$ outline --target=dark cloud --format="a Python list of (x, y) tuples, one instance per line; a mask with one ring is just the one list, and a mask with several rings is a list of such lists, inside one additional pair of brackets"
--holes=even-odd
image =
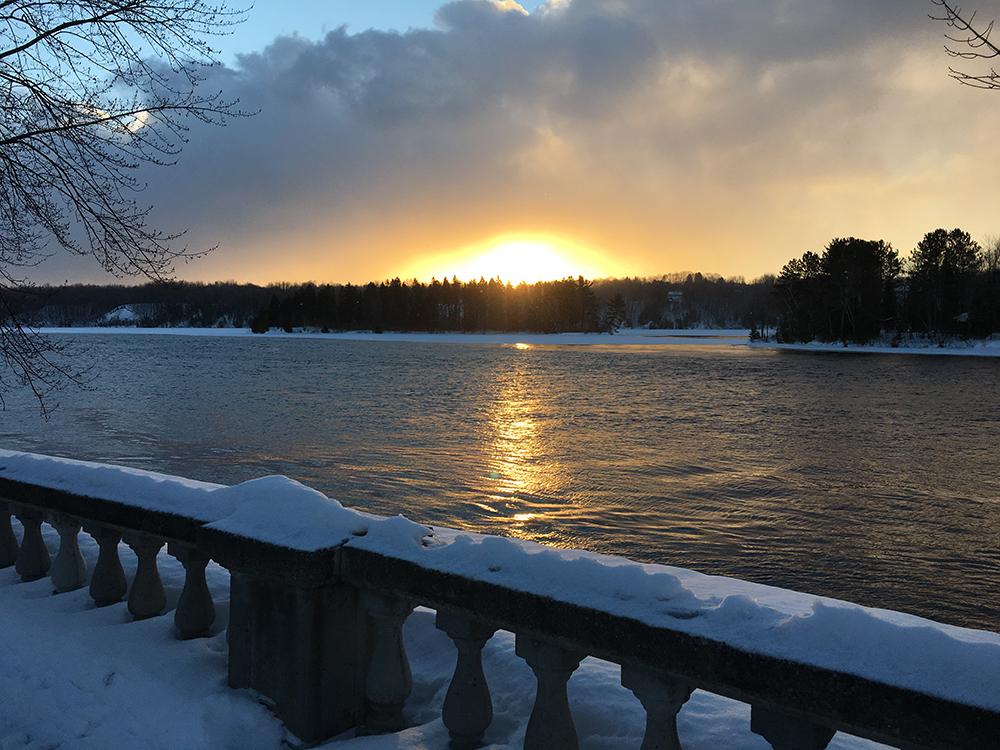
[[(746, 273), (778, 268), (794, 245), (809, 247), (807, 212), (840, 205), (825, 192), (830, 184), (892, 188), (887, 127), (917, 116), (926, 103), (959, 96), (946, 80), (939, 28), (925, 17), (929, 7), (909, 0), (584, 0), (550, 3), (528, 16), (510, 2), (456, 0), (439, 8), (436, 29), (397, 33), (332, 31), (318, 44), (288, 36), (239, 61), (238, 69), (214, 68), (206, 85), (218, 86), (260, 114), (219, 129), (196, 128), (178, 166), (150, 176), (159, 218), (170, 226), (191, 225), (191, 242), (224, 243), (221, 250), (201, 268), (208, 275), (262, 278), (245, 270), (259, 265), (265, 277), (293, 278), (312, 266), (315, 278), (356, 281), (390, 275), (411, 255), (475, 240), (476, 233), (510, 230), (572, 232), (607, 249), (618, 240), (638, 272), (666, 272), (701, 261), (703, 271), (739, 272), (739, 261), (721, 247), (741, 234), (748, 237)], [(812, 190), (825, 197), (789, 221), (788, 195), (801, 199)], [(915, 149), (951, 149), (917, 127), (908, 128)], [(915, 59), (942, 80), (942, 89), (906, 72)], [(763, 222), (786, 222), (786, 234), (763, 247)], [(811, 231), (825, 233), (833, 222), (827, 221)], [(282, 275), (280, 257), (293, 269)], [(674, 242), (662, 240), (669, 226)]]

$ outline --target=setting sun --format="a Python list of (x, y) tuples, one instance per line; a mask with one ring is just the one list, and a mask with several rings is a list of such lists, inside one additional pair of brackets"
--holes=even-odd
[(607, 275), (609, 271), (606, 263), (593, 252), (574, 247), (564, 241), (541, 238), (515, 238), (506, 237), (450, 255), (437, 257), (422, 266), (423, 273), (414, 273), (419, 277), (449, 278), (455, 276), (464, 281), (482, 278), (498, 278), (516, 285), (523, 281), (529, 283), (581, 276), (593, 279)]

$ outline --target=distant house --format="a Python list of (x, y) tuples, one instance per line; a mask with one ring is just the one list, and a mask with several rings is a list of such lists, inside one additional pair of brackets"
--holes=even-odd
[(102, 316), (100, 320), (100, 325), (113, 325), (117, 326), (126, 325), (137, 325), (140, 316), (128, 305), (124, 305), (118, 307)]

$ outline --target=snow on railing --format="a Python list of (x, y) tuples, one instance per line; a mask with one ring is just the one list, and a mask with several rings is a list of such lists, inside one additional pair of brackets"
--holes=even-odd
[[(516, 633), (516, 650), (537, 676), (537, 693), (525, 734), (525, 748), (552, 750), (578, 747), (565, 687), (583, 656), (592, 655), (621, 665), (622, 684), (634, 692), (648, 713), (643, 749), (678, 748), (676, 715), (696, 687), (751, 704), (751, 728), (778, 750), (823, 750), (838, 730), (904, 749), (995, 748), (1000, 732), (1000, 635), (951, 627), (910, 616), (694, 572), (517, 540), (422, 526), (401, 517), (383, 518), (350, 509), (285, 477), (269, 477), (229, 487), (134, 470), (0, 450), (0, 567), (14, 566), (25, 582), (49, 575), (57, 593), (85, 586), (89, 574), (76, 540), (81, 528), (98, 540), (99, 554), (89, 588), (98, 607), (118, 602), (128, 593), (128, 609), (137, 620), (159, 615), (167, 605), (155, 558), (163, 546), (184, 564), (187, 579), (173, 617), (181, 638), (208, 634), (216, 615), (204, 572), (210, 558), (231, 571), (229, 630), (229, 685), (256, 689), (273, 701), (274, 711), (303, 742), (317, 742), (354, 727), (369, 733), (395, 732), (408, 725), (404, 708), (412, 685), (401, 626), (417, 604), (437, 610), (437, 626), (455, 642), (458, 660), (441, 716), (457, 749), (479, 747), (491, 724), (492, 705), (481, 659), (482, 648), (499, 628)], [(138, 568), (129, 588), (117, 553), (120, 538), (138, 554)], [(40, 533), (46, 521), (60, 534), (59, 551), (52, 562)], [(9, 520), (12, 513), (24, 528), (19, 545)]]

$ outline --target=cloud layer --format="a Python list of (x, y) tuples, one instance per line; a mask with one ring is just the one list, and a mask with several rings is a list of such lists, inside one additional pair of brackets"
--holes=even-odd
[(189, 225), (191, 246), (222, 244), (209, 258), (182, 270), (182, 276), (201, 279), (360, 281), (425, 273), (426, 258), (514, 233), (554, 235), (602, 253), (607, 274), (655, 275), (684, 269), (752, 277), (777, 270), (790, 258), (845, 234), (886, 239), (905, 252), (936, 226), (961, 226), (977, 236), (994, 231), (1000, 96), (961, 87), (948, 78), (942, 26), (929, 20), (930, 0), (559, 0), (528, 14), (512, 1), (456, 0), (439, 8), (436, 29), (398, 33), (332, 31), (319, 43), (286, 36), (231, 68), (215, 68), (205, 86), (220, 87), (260, 114), (222, 128), (195, 128), (178, 166), (151, 174), (149, 196), (166, 228)]

